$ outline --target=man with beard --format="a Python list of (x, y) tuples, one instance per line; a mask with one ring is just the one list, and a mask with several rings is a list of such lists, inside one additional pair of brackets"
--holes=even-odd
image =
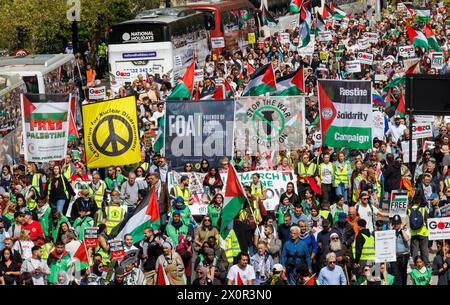
[(355, 232), (353, 227), (347, 220), (347, 216), (345, 213), (341, 213), (338, 217), (338, 221), (334, 224), (334, 229), (339, 232), (343, 239), (342, 241), (344, 246), (345, 246), (349, 248), (355, 237)]
[[(348, 271), (350, 258), (350, 254), (347, 247), (343, 244), (339, 237), (340, 236), (336, 233), (332, 233), (330, 236), (330, 243), (328, 249), (326, 249), (325, 256), (326, 257), (328, 253), (334, 253), (336, 256), (337, 264), (341, 266), (344, 270), (346, 267)], [(323, 264), (327, 263), (324, 260)]]

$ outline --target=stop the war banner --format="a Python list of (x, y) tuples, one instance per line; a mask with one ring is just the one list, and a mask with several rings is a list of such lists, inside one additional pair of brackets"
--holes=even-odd
[[(264, 205), (267, 210), (274, 210), (279, 203), (280, 197), (286, 190), (287, 182), (293, 182), (295, 193), (297, 190), (297, 176), (292, 172), (268, 171), (249, 171), (251, 172), (238, 173), (238, 177), (243, 185), (249, 185), (252, 181), (252, 177), (254, 173), (259, 173), (260, 177), (260, 181), (266, 192), (267, 199), (263, 201)], [(204, 178), (206, 175), (205, 173), (189, 172), (190, 173), (170, 171), (168, 175), (168, 187), (169, 191), (179, 182), (180, 178), (184, 175), (190, 178), (189, 188), (193, 197), (193, 204), (189, 206), (190, 210), (193, 215), (207, 215), (207, 204), (211, 198), (204, 192), (203, 183)], [(227, 174), (222, 172), (221, 176), (224, 186), (226, 186)]]
[(70, 104), (71, 95), (50, 95), (28, 94), (21, 94), (21, 103), (24, 150), (25, 160), (31, 162), (45, 162), (62, 160), (66, 157), (68, 136)]
[(322, 80), (318, 80), (318, 87), (320, 118), (320, 123), (323, 139), (323, 144), (334, 148), (345, 147), (356, 149), (370, 149), (372, 146), (372, 125), (371, 92), (371, 81), (360, 81)]
[(287, 96), (272, 97), (243, 97), (236, 101), (236, 112), (235, 119), (236, 123), (234, 136), (238, 155), (244, 155), (247, 149), (253, 156), (258, 152), (263, 153), (267, 153), (278, 150), (293, 150), (302, 148), (305, 144), (305, 128), (304, 97), (300, 96), (291, 97)]
[(202, 159), (207, 158), (212, 166), (218, 166), (222, 158), (227, 157), (231, 160), (233, 145), (234, 111), (235, 105), (234, 100), (214, 101), (207, 100), (203, 101), (170, 101), (166, 107), (165, 134), (165, 155), (169, 161), (169, 166), (174, 170), (181, 171), (186, 162), (190, 162), (198, 167)]

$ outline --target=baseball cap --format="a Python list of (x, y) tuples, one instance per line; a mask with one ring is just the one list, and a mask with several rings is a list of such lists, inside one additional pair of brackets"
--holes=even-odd
[(277, 263), (278, 264), (274, 264), (273, 269), (274, 272), (281, 272), (285, 269), (284, 268), (281, 264)]
[(178, 215), (179, 217), (181, 214), (179, 211), (175, 210), (174, 212), (173, 210), (172, 216)]

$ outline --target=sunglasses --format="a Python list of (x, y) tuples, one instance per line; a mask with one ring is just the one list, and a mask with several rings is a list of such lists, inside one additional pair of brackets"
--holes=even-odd
[(186, 167), (192, 167), (192, 165), (186, 165)]
[(338, 237), (335, 237), (331, 238), (331, 240), (339, 240), (339, 238)]
[(364, 198), (361, 199), (363, 200), (368, 200), (369, 198), (368, 197), (364, 197)]
[(329, 265), (336, 264), (336, 261), (330, 261), (327, 263), (331, 264)]

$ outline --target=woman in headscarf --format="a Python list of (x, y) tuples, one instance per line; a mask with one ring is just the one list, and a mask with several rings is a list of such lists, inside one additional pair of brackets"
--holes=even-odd
[(208, 173), (209, 171), (209, 164), (208, 160), (204, 159), (201, 162), (199, 172), (202, 173)]
[(213, 284), (212, 280), (208, 277), (208, 270), (207, 268), (203, 266), (199, 266), (196, 270), (197, 274), (197, 278), (193, 281), (192, 285), (213, 285)]
[[(163, 242), (163, 254), (159, 256), (156, 262), (156, 270), (159, 270), (159, 268), (166, 272), (167, 279), (169, 279), (169, 274), (172, 273), (172, 277), (174, 272), (167, 272), (168, 268), (166, 268), (170, 265), (174, 266), (176, 271), (176, 277), (182, 279), (185, 285), (186, 281), (185, 272), (185, 268), (182, 260), (180, 256), (177, 252), (173, 251), (173, 245), (168, 242)], [(160, 281), (160, 279), (157, 280)]]
[(316, 238), (317, 236), (317, 235), (322, 229), (322, 219), (320, 215), (319, 214), (319, 209), (317, 206), (313, 206), (311, 210), (311, 214), (309, 216), (308, 214), (307, 226), (311, 231), (314, 235)]
[(57, 281), (55, 284), (56, 285), (70, 285), (70, 281), (68, 273), (65, 271), (61, 270), (58, 274)]
[(203, 187), (208, 188), (209, 193), (213, 195), (217, 194), (216, 193), (221, 191), (223, 187), (223, 183), (221, 177), (217, 168), (213, 167), (208, 171), (203, 181)]
[(170, 285), (186, 285), (186, 284), (183, 279), (178, 276), (178, 271), (176, 266), (174, 265), (167, 265), (166, 267), (166, 271), (167, 275)]

